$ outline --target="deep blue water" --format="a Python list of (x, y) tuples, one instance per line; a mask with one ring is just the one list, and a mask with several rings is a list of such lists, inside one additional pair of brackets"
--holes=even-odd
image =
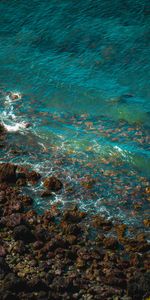
[[(0, 1), (0, 85), (1, 93), (0, 97), (1, 105), (0, 109), (1, 119), (5, 124), (13, 127), (24, 122), (30, 122), (32, 126), (26, 130), (21, 128), (18, 132), (9, 133), (7, 151), (1, 152), (1, 161), (11, 160), (16, 163), (26, 164), (40, 171), (44, 175), (55, 174), (64, 182), (64, 191), (50, 199), (43, 200), (37, 195), (42, 188), (42, 184), (34, 188), (33, 195), (36, 207), (40, 209), (48, 208), (51, 203), (59, 201), (61, 206), (70, 203), (76, 203), (83, 209), (93, 211), (101, 211), (110, 216), (118, 216), (127, 222), (140, 223), (148, 214), (148, 196), (144, 190), (149, 186), (150, 166), (150, 78), (150, 10), (149, 1), (123, 1), (119, 0), (111, 1), (106, 0), (96, 1), (89, 0), (85, 1), (62, 0), (42, 1), (17, 1)], [(19, 101), (11, 101), (7, 95), (8, 91), (21, 93), (22, 97)], [(23, 150), (23, 155), (16, 155), (11, 151), (12, 147)], [(135, 212), (136, 203), (141, 207)]]

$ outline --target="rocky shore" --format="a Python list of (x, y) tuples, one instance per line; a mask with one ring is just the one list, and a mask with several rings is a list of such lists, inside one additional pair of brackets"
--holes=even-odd
[[(149, 249), (149, 244), (144, 232), (138, 232), (137, 229), (129, 228), (120, 222), (114, 222), (106, 219), (100, 215), (90, 216), (84, 212), (79, 211), (77, 207), (72, 207), (62, 212), (57, 206), (52, 205), (44, 214), (40, 215), (32, 208), (33, 199), (27, 195), (23, 194), (22, 187), (27, 185), (36, 183), (39, 179), (43, 181), (44, 190), (41, 196), (44, 198), (52, 192), (57, 192), (62, 188), (63, 184), (57, 177), (40, 178), (42, 176), (33, 170), (29, 170), (23, 167), (9, 163), (0, 163), (0, 236), (0, 292), (2, 300), (24, 299), (37, 299), (41, 300), (54, 299), (77, 299), (90, 300), (95, 299), (132, 300), (149, 299), (150, 294), (149, 289), (150, 278), (149, 265), (150, 260)], [(5, 140), (6, 131), (0, 124), (0, 143), (2, 148)], [(146, 220), (144, 225), (147, 229), (150, 225), (150, 221)]]

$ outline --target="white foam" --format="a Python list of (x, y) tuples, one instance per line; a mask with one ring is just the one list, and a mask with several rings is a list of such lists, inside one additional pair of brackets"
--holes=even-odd
[(21, 99), (22, 98), (22, 94), (20, 92), (14, 91), (15, 92), (10, 92), (10, 93), (6, 95), (5, 100), (5, 104), (9, 104), (7, 103), (12, 104), (14, 102), (15, 102)]
[(15, 111), (13, 103), (22, 99), (22, 95), (20, 92), (16, 91), (11, 91), (5, 95), (5, 99), (4, 102), (6, 109), (2, 114), (2, 118), (1, 122), (5, 128), (8, 132), (15, 132), (22, 131), (28, 127), (26, 122), (19, 120), (15, 113)]
[(3, 122), (2, 121), (3, 125), (8, 132), (17, 132), (21, 130), (22, 129), (26, 129), (26, 123), (22, 122), (23, 123), (17, 123), (13, 125), (8, 125)]

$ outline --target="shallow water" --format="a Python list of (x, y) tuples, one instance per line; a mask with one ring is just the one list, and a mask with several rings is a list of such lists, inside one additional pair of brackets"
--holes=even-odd
[[(8, 137), (8, 146), (1, 153), (1, 161), (11, 160), (15, 163), (28, 165), (40, 171), (43, 175), (55, 174), (64, 182), (64, 190), (59, 194), (45, 200), (39, 198), (39, 192), (42, 188), (42, 183), (32, 189), (35, 205), (40, 211), (48, 208), (51, 203), (59, 203), (66, 206), (71, 203), (76, 203), (83, 209), (93, 212), (101, 211), (109, 217), (117, 216), (127, 222), (139, 225), (148, 215), (148, 205), (150, 197), (146, 189), (149, 185), (150, 169), (150, 91), (149, 87), (150, 69), (150, 49), (149, 45), (150, 27), (150, 12), (149, 1), (112, 1), (82, 1), (75, 3), (70, 0), (54, 1), (36, 1), (19, 3), (15, 0), (11, 3), (0, 1), (0, 87), (1, 119), (11, 132)], [(17, 101), (11, 101), (6, 94), (9, 91), (22, 93), (22, 98)], [(27, 129), (23, 128), (25, 122), (30, 122), (32, 126)]]

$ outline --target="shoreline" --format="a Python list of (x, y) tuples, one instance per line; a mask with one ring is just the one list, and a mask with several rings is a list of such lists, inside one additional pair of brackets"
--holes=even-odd
[[(85, 212), (79, 211), (77, 207), (73, 207), (62, 211), (58, 209), (56, 205), (52, 205), (50, 209), (40, 216), (32, 209), (32, 198), (26, 195), (21, 193), (21, 187), (26, 185), (29, 181), (32, 185), (40, 179), (40, 174), (34, 171), (30, 171), (20, 166), (14, 165), (10, 163), (2, 163), (0, 166), (0, 211), (1, 219), (0, 223), (1, 231), (0, 259), (1, 275), (1, 290), (2, 300), (17, 299), (42, 299), (81, 299), (85, 300), (100, 299), (120, 299), (129, 300), (148, 299), (150, 294), (149, 287), (150, 276), (149, 269), (149, 246), (145, 234), (129, 228), (125, 224), (121, 223), (116, 224), (106, 219), (99, 214), (92, 216)], [(53, 177), (45, 179), (43, 197), (45, 197), (53, 191), (59, 191), (62, 187), (62, 183), (56, 178)], [(0, 124), (0, 140), (5, 143), (6, 133), (3, 127)], [(150, 226), (149, 220), (145, 220), (145, 229)], [(131, 231), (131, 236), (126, 235), (127, 230)]]

